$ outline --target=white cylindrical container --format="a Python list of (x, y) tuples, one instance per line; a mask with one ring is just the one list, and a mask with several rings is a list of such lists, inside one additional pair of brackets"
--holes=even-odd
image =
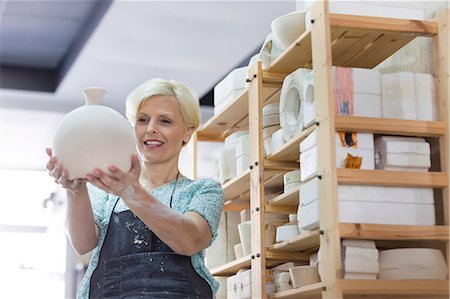
[(84, 89), (83, 93), (86, 101), (86, 105), (75, 109), (70, 112), (60, 121), (55, 130), (52, 147), (53, 153), (69, 172), (69, 179), (83, 178), (95, 168), (100, 169), (106, 173), (110, 173), (107, 166), (114, 165), (124, 172), (128, 172), (131, 167), (131, 161), (132, 155), (136, 153), (136, 147), (135, 138), (132, 127), (128, 122), (121, 114), (114, 110), (101, 104), (105, 89), (93, 87)]
[(283, 131), (283, 136), (286, 141), (291, 140), (294, 136), (302, 131), (303, 127), (303, 85), (304, 77), (311, 71), (308, 69), (299, 68), (284, 79), (280, 96), (280, 125)]

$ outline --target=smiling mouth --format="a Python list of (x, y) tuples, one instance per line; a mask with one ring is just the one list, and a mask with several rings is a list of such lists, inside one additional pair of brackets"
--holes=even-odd
[(164, 142), (153, 140), (147, 140), (149, 141), (144, 141), (144, 145), (148, 148), (157, 148), (162, 146), (163, 144), (164, 146)]

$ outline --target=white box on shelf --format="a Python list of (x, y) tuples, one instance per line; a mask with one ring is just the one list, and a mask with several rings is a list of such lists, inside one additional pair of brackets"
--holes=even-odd
[(438, 120), (436, 105), (434, 81), (434, 77), (430, 74), (422, 73), (415, 73), (415, 92), (417, 112), (417, 120), (432, 121)]
[(343, 185), (338, 185), (337, 190), (338, 194), (338, 198), (351, 201), (380, 202), (384, 201), (397, 203), (433, 205), (434, 203), (434, 194), (432, 188), (417, 188), (395, 187), (371, 186)]
[[(336, 135), (336, 161), (337, 167), (344, 168), (348, 153), (349, 154), (355, 157), (362, 157), (361, 165), (360, 169), (375, 169), (373, 134), (365, 133), (353, 133), (345, 134), (342, 138), (344, 142), (342, 142), (341, 137), (337, 132)], [(302, 142), (300, 144), (300, 165), (302, 165), (301, 170), (301, 181), (305, 181), (317, 174), (318, 168), (318, 157), (316, 144), (317, 138), (316, 131), (314, 131)]]
[[(359, 68), (332, 67), (332, 74), (334, 82), (335, 108), (335, 112), (340, 115), (349, 115), (367, 117), (381, 117), (381, 79), (379, 71)], [(308, 127), (314, 122), (316, 115), (315, 109), (314, 86), (314, 72), (312, 71), (305, 76), (303, 84), (304, 90), (303, 126)]]
[(334, 67), (333, 68), (332, 77), (335, 84), (334, 88), (336, 92), (336, 90), (340, 90), (346, 87), (340, 80), (339, 76), (345, 76), (344, 72), (348, 72), (350, 83), (354, 83), (351, 86), (354, 93), (361, 94), (368, 94), (381, 95), (381, 79), (380, 72), (377, 70), (361, 68)]
[(232, 71), (221, 81), (214, 87), (214, 104), (218, 103), (227, 98), (233, 91), (243, 89), (245, 88), (245, 83), (247, 76), (248, 68), (246, 65), (245, 67), (237, 68)]
[(442, 252), (438, 249), (426, 248), (399, 248), (397, 249), (384, 250), (380, 252), (380, 279), (424, 279), (445, 280), (448, 276), (448, 268)]
[(378, 274), (379, 272), (379, 264), (378, 260), (372, 260), (366, 259), (360, 256), (347, 256), (345, 257), (344, 266), (344, 272), (355, 273)]
[(345, 200), (339, 200), (339, 221), (345, 223), (359, 223), (380, 224), (403, 225), (417, 225), (430, 226), (435, 225), (435, 209), (434, 204), (397, 203), (393, 202), (384, 202), (385, 199), (381, 199), (382, 202), (359, 201)]
[(223, 147), (219, 152), (219, 169), (220, 183), (223, 184), (236, 176), (236, 169), (235, 152), (235, 148), (233, 147)]
[(282, 242), (290, 239), (300, 234), (297, 223), (293, 224), (289, 223), (281, 226), (277, 227), (276, 232), (276, 242)]
[(430, 149), (430, 145), (424, 138), (404, 137), (382, 136), (376, 140), (375, 144), (376, 150), (376, 169), (395, 170), (426, 171), (430, 168), (431, 164)]
[[(378, 261), (379, 259), (379, 253), (378, 249), (374, 248), (353, 247), (351, 246), (344, 246), (344, 250), (345, 258), (352, 257), (358, 257), (364, 260), (374, 261)], [(349, 271), (352, 272), (361, 272), (359, 271)]]
[(236, 131), (229, 135), (225, 138), (224, 143), (225, 147), (235, 147), (236, 142), (238, 138), (245, 135), (249, 135), (249, 134), (248, 130), (238, 130), (240, 131)]
[(237, 275), (232, 275), (227, 278), (227, 299), (239, 299), (239, 290), (236, 278)]
[(385, 74), (381, 76), (382, 80), (382, 112), (384, 118), (390, 118), (403, 119), (416, 120), (417, 114), (414, 80), (414, 73), (404, 72)]
[[(339, 216), (340, 222), (404, 225), (435, 225), (435, 211), (433, 189), (429, 188), (411, 188), (367, 186), (339, 185), (337, 189), (338, 193), (339, 207)], [(298, 212), (299, 226), (305, 230), (311, 230), (318, 228), (319, 218), (318, 185), (318, 179), (314, 178), (300, 186), (300, 204)]]
[(247, 134), (237, 138), (235, 142), (235, 155), (236, 159), (239, 157), (244, 155), (249, 156), (249, 135)]
[(214, 104), (214, 114), (216, 115), (222, 112), (226, 106), (227, 106), (241, 95), (244, 91), (244, 89), (239, 89), (233, 91), (224, 99)]
[(240, 155), (236, 160), (236, 176), (238, 176), (244, 172), (249, 169), (250, 162), (249, 157), (250, 156), (244, 155)]
[[(237, 299), (251, 299), (252, 297), (252, 288), (251, 269), (247, 270), (242, 270), (238, 272), (235, 276), (235, 282), (237, 289)], [(276, 292), (276, 287), (274, 283), (272, 282), (266, 282), (266, 290), (267, 294), (270, 294)]]
[(382, 136), (375, 139), (375, 147), (377, 152), (390, 153), (402, 154), (404, 153), (408, 154), (429, 155), (431, 154), (430, 143), (426, 142), (424, 138), (414, 137), (409, 137), (387, 136)]
[(345, 272), (344, 275), (344, 279), (352, 279), (369, 280), (373, 280), (377, 279), (378, 274), (357, 273), (347, 272)]

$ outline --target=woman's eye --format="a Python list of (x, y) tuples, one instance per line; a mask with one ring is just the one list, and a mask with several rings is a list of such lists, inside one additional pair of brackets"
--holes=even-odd
[(137, 121), (137, 123), (141, 124), (149, 122), (148, 121), (148, 119), (144, 118), (138, 118)]
[(162, 119), (161, 122), (165, 124), (169, 124), (172, 122), (170, 120), (166, 119)]

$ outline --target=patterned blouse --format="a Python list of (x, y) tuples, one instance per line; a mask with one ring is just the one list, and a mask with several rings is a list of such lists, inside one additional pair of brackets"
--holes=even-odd
[[(210, 179), (200, 179), (193, 181), (185, 177), (180, 177), (175, 185), (175, 180), (153, 189), (149, 193), (159, 200), (164, 205), (169, 206), (170, 197), (175, 187), (173, 197), (172, 208), (181, 213), (193, 211), (202, 216), (208, 223), (210, 227), (212, 235), (212, 239), (210, 245), (217, 235), (217, 230), (223, 208), (223, 190), (218, 182)], [(105, 239), (106, 233), (112, 210), (117, 199), (114, 195), (107, 193), (88, 183), (88, 188), (91, 201), (94, 219), (99, 228), (100, 234), (99, 240), (97, 245), (93, 252), (92, 257), (87, 270), (82, 280), (77, 293), (77, 299), (89, 299), (89, 286), (92, 274), (97, 266), (99, 258), (100, 250)], [(190, 257), (193, 267), (199, 274), (203, 278), (209, 283), (214, 294), (216, 293), (219, 286), (218, 282), (212, 276), (204, 264), (204, 250)], [(128, 206), (120, 199), (113, 211), (118, 212), (129, 210)]]

